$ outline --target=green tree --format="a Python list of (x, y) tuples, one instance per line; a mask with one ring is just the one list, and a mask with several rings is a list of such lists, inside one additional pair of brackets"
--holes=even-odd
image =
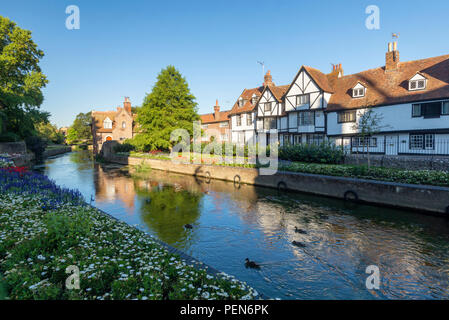
[(64, 142), (64, 136), (59, 131), (56, 125), (53, 125), (49, 122), (41, 122), (36, 125), (36, 129), (40, 137), (41, 137), (46, 140), (47, 143), (52, 142), (50, 143), (60, 144)]
[(159, 73), (156, 83), (151, 93), (146, 96), (142, 106), (138, 111), (137, 123), (139, 124), (139, 133), (132, 142), (139, 150), (154, 150), (159, 149), (168, 150), (173, 146), (173, 142), (170, 142), (170, 135), (174, 129), (186, 129), (192, 137), (193, 131), (193, 121), (198, 120), (197, 105), (195, 98), (191, 93), (186, 80), (174, 66), (168, 66)]
[(75, 143), (81, 141), (88, 141), (92, 140), (91, 122), (92, 122), (91, 116), (91, 112), (86, 113), (79, 113), (76, 117), (72, 125), (68, 130), (67, 137), (67, 142), (70, 144)]
[(37, 118), (48, 117), (48, 113), (41, 113), (37, 110), (43, 102), (43, 95), (41, 90), (48, 82), (45, 75), (41, 71), (39, 64), (40, 60), (44, 55), (43, 51), (38, 48), (31, 38), (31, 31), (22, 29), (9, 19), (4, 17), (0, 16), (0, 110), (2, 114), (3, 122), (2, 128), (3, 132), (13, 133), (22, 138), (31, 135), (35, 133), (34, 125)]

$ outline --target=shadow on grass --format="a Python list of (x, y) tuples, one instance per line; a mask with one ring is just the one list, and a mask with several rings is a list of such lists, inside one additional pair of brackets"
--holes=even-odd
[(4, 300), (7, 299), (7, 292), (6, 285), (3, 280), (1, 274), (0, 276), (0, 300)]

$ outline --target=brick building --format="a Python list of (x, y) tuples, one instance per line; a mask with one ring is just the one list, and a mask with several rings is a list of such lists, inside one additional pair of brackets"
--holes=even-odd
[(201, 124), (204, 134), (202, 141), (210, 141), (211, 136), (215, 136), (215, 141), (230, 141), (230, 128), (229, 111), (220, 111), (220, 107), (217, 99), (214, 109), (214, 113), (200, 115)]
[(125, 97), (123, 104), (123, 107), (117, 107), (117, 111), (92, 111), (92, 125), (93, 147), (94, 154), (101, 151), (102, 144), (106, 141), (115, 140), (121, 143), (125, 140), (133, 138), (136, 132), (135, 129), (135, 114), (132, 113), (129, 97)]

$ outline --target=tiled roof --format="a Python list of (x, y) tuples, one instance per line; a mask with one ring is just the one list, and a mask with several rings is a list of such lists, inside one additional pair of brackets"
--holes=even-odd
[[(381, 67), (365, 71), (355, 74), (344, 76), (333, 81), (333, 88), (334, 93), (331, 97), (326, 110), (333, 111), (343, 109), (350, 109), (359, 108), (367, 106), (374, 106), (407, 103), (416, 101), (449, 98), (449, 55), (444, 55), (425, 59), (399, 63), (398, 70), (385, 72), (385, 67)], [(426, 90), (408, 91), (408, 80), (413, 77), (417, 72), (427, 78), (427, 85)], [(359, 81), (367, 88), (365, 97), (359, 98), (352, 98), (352, 89)]]
[(95, 131), (98, 132), (112, 132), (113, 129), (107, 129), (103, 128), (103, 121), (107, 118), (109, 118), (113, 123), (113, 128), (115, 127), (115, 123), (114, 120), (117, 113), (116, 111), (92, 111), (91, 116), (92, 114), (92, 123), (95, 127)]
[(325, 74), (318, 70), (314, 68), (307, 66), (303, 66), (303, 67), (316, 83), (323, 91), (332, 93), (333, 89), (329, 82), (328, 78)]
[(289, 87), (289, 85), (283, 85), (281, 86), (270, 86), (268, 87), (273, 94), (275, 98), (276, 98), (278, 102), (282, 102), (282, 99)]
[(201, 122), (202, 124), (229, 121), (229, 117), (230, 110), (226, 111), (221, 111), (220, 110), (218, 119), (215, 118), (215, 113), (205, 114), (200, 115)]
[[(244, 89), (240, 96), (238, 98), (234, 105), (230, 111), (229, 115), (237, 114), (247, 112), (249, 112), (253, 110), (255, 106), (251, 103), (252, 97), (254, 94), (258, 97), (260, 97), (264, 87), (262, 86), (259, 87), (250, 89)], [(238, 102), (238, 101), (240, 97), (241, 97), (246, 100), (246, 103), (241, 107), (239, 107)]]

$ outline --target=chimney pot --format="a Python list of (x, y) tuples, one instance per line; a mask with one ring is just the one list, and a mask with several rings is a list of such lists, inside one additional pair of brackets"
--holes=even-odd
[(214, 117), (216, 120), (219, 119), (220, 111), (220, 107), (218, 103), (218, 98), (216, 101), (216, 105), (214, 107)]

